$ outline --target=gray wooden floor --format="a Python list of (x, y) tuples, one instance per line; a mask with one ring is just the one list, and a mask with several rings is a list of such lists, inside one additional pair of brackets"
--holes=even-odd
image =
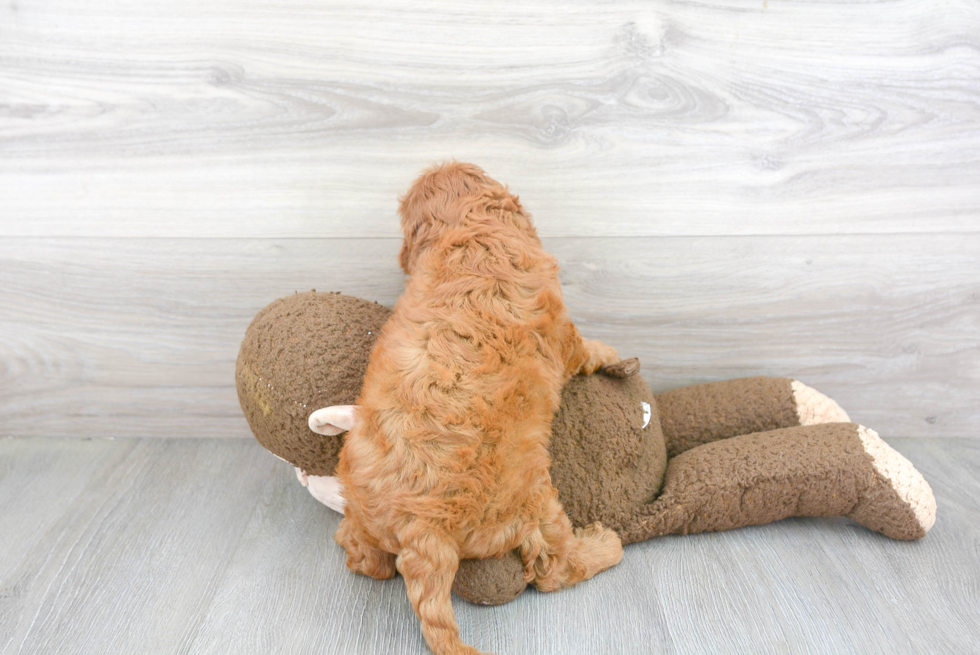
[[(344, 568), (342, 549), (331, 540), (340, 517), (314, 501), (295, 481), (292, 469), (249, 440), (207, 439), (56, 440), (4, 438), (0, 444), (0, 654), (122, 653), (313, 653), (328, 654), (427, 653), (400, 579), (380, 582), (353, 575)], [(479, 647), (505, 654), (693, 653), (976, 653), (980, 626), (980, 439), (897, 439), (890, 442), (918, 466), (936, 491), (940, 514), (934, 530), (920, 543), (893, 542), (844, 520), (800, 519), (724, 533), (664, 538), (628, 547), (621, 565), (576, 588), (549, 595), (530, 592), (503, 608), (484, 608), (454, 601), (464, 639)]]

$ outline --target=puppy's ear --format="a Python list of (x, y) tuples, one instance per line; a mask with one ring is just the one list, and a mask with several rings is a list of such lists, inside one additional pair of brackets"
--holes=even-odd
[(407, 276), (411, 273), (411, 261), (412, 253), (415, 248), (414, 243), (414, 239), (406, 235), (403, 242), (399, 255), (399, 265)]
[(400, 266), (406, 274), (410, 274), (413, 257), (418, 250), (420, 239), (424, 238), (428, 230), (426, 225), (429, 211), (427, 199), (416, 192), (415, 185), (401, 200), (399, 210), (404, 238), (399, 257)]
[(334, 436), (350, 430), (358, 423), (358, 405), (345, 405), (343, 406), (333, 406), (320, 409), (313, 412), (308, 419), (308, 425), (313, 432), (327, 436)]

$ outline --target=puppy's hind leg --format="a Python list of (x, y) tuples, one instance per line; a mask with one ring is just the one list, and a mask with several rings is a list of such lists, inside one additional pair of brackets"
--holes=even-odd
[(571, 524), (560, 503), (553, 496), (546, 504), (546, 515), (540, 520), (539, 529), (530, 534), (520, 546), (521, 556), (525, 563), (525, 578), (534, 584), (539, 591), (554, 591), (562, 587), (571, 586), (619, 563), (623, 555), (622, 543), (618, 535), (612, 530), (604, 527), (599, 523), (573, 530)]
[(403, 546), (396, 560), (397, 569), (404, 579), (409, 600), (421, 623), (423, 635), (429, 646), (436, 655), (482, 655), (479, 651), (465, 644), (461, 641), (451, 602), (451, 587), (459, 566), (458, 552), (453, 543), (432, 531), (420, 532)]
[(395, 576), (395, 555), (379, 548), (376, 543), (360, 526), (352, 517), (346, 516), (341, 522), (335, 535), (335, 541), (344, 548), (347, 554), (347, 565), (350, 570), (376, 579), (388, 579)]

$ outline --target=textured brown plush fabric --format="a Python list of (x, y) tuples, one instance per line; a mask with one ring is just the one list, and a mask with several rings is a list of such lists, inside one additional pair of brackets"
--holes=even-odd
[[(652, 500), (660, 490), (667, 459), (654, 397), (645, 381), (637, 375), (623, 380), (602, 375), (573, 377), (563, 388), (561, 406), (553, 422), (550, 448), (552, 457), (551, 478), (559, 493), (559, 499), (574, 525), (581, 527), (599, 521), (605, 526), (618, 531), (633, 519), (636, 507)], [(648, 424), (644, 429), (642, 401), (648, 403), (652, 413)]]
[(256, 439), (268, 450), (312, 475), (333, 475), (342, 441), (341, 436), (327, 437), (310, 432), (307, 422), (311, 412), (326, 406), (354, 403), (359, 393), (370, 353), (379, 330), (390, 314), (390, 310), (378, 304), (335, 293), (305, 292), (276, 300), (259, 312), (247, 330), (241, 346), (236, 368), (236, 382), (240, 403)]
[(624, 531), (624, 543), (631, 543), (666, 534), (681, 534), (724, 530), (750, 525), (763, 524), (795, 516), (849, 516), (871, 529), (897, 539), (920, 538), (924, 533), (912, 510), (877, 472), (858, 435), (858, 424), (830, 423), (740, 436), (714, 442), (686, 452), (670, 460), (662, 493), (656, 501), (637, 512), (635, 522)]
[(863, 493), (858, 504), (846, 515), (868, 529), (878, 532), (889, 538), (900, 540), (916, 540), (925, 536), (927, 529), (920, 523), (911, 507), (897, 492), (889, 480), (876, 472), (874, 484)]
[(668, 455), (672, 458), (694, 447), (730, 437), (800, 425), (791, 386), (792, 380), (787, 378), (749, 377), (674, 389), (656, 396)]
[(483, 605), (499, 605), (510, 601), (523, 592), (527, 585), (523, 578), (524, 570), (522, 561), (515, 550), (498, 559), (480, 560), (461, 560), (459, 570), (453, 584), (453, 591), (460, 597), (472, 603)]

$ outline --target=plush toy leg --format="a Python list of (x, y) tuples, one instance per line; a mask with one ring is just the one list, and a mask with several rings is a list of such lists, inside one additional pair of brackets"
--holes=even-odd
[(730, 438), (694, 448), (669, 461), (662, 495), (639, 511), (634, 524), (624, 529), (624, 544), (666, 534), (679, 534), (723, 530), (766, 523), (794, 516), (846, 516), (893, 539), (921, 539), (935, 522), (936, 506), (931, 488), (914, 466), (871, 430), (853, 423), (837, 423), (784, 429)]
[(669, 457), (673, 457), (694, 447), (715, 441), (741, 435), (789, 427), (836, 422), (848, 422), (849, 418), (836, 402), (819, 392), (795, 380), (784, 378), (752, 377), (679, 388), (657, 395), (656, 399)]

